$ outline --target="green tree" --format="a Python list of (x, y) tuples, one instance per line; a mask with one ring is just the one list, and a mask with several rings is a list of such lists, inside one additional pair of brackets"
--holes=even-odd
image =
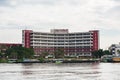
[(8, 48), (5, 53), (6, 58), (8, 55), (9, 58), (13, 58), (13, 55), (11, 54), (16, 53), (14, 49), (12, 48)]
[(6, 45), (0, 45), (0, 51), (4, 50), (8, 48)]
[(55, 58), (64, 58), (64, 49), (63, 48), (59, 48), (55, 50), (54, 54)]
[(104, 50), (103, 53), (105, 55), (112, 55), (111, 51), (110, 53), (109, 50)]
[(41, 53), (40, 57), (44, 58), (50, 54), (46, 51), (45, 51)]
[(3, 56), (3, 55), (0, 51), (0, 58), (4, 57)]
[(5, 59), (5, 53), (6, 49), (7, 49), (9, 48), (5, 45), (0, 45), (0, 49), (1, 57), (3, 58), (4, 57)]
[(120, 57), (120, 50), (117, 50), (117, 52), (119, 55)]
[(34, 54), (34, 53), (33, 49), (29, 48), (19, 47), (15, 46), (17, 47), (12, 47), (7, 49), (6, 52), (6, 56), (8, 56), (8, 58), (15, 58), (19, 59), (28, 58), (32, 58)]
[(101, 49), (97, 50), (92, 52), (92, 57), (97, 58), (101, 58), (102, 55), (103, 57), (103, 50)]

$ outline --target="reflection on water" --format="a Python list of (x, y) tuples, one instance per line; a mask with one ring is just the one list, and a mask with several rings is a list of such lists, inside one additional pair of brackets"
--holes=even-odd
[(74, 63), (62, 64), (46, 63), (35, 63), (33, 64), (0, 64), (0, 80), (120, 80), (120, 72), (119, 67), (120, 69), (120, 63)]

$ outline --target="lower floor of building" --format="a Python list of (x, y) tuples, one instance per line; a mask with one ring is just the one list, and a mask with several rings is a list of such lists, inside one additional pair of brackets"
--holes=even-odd
[(91, 55), (92, 49), (90, 48), (34, 48), (35, 55), (38, 56), (45, 52), (46, 52), (50, 55), (54, 55), (55, 51), (58, 51), (59, 49), (63, 52), (61, 53), (64, 53), (64, 56), (69, 56), (73, 57), (71, 56), (76, 57), (80, 57), (85, 56), (85, 57), (89, 56), (93, 56)]

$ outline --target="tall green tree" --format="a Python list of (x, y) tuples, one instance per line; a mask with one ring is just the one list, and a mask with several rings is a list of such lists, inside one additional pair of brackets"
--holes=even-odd
[(0, 52), (0, 58), (3, 58), (4, 55)]
[(54, 54), (55, 58), (64, 58), (64, 49), (63, 48), (59, 48), (55, 50)]
[(13, 55), (12, 54), (17, 52), (12, 48), (8, 48), (5, 53), (5, 56), (11, 58), (13, 58)]
[(105, 55), (112, 55), (112, 53), (108, 50), (104, 50), (103, 53)]
[(15, 58), (19, 59), (28, 58), (32, 58), (34, 54), (34, 53), (33, 49), (29, 48), (19, 47), (15, 46), (17, 47), (12, 47), (7, 49), (6, 52), (6, 56), (8, 56), (8, 58)]
[(101, 58), (101, 56), (105, 55), (103, 54), (103, 50), (101, 49), (97, 50), (92, 52), (92, 57), (97, 58)]

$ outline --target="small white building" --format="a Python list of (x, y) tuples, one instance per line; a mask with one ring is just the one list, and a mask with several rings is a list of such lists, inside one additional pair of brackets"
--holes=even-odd
[(120, 56), (120, 44), (112, 44), (109, 48), (109, 50), (112, 54), (114, 56)]

